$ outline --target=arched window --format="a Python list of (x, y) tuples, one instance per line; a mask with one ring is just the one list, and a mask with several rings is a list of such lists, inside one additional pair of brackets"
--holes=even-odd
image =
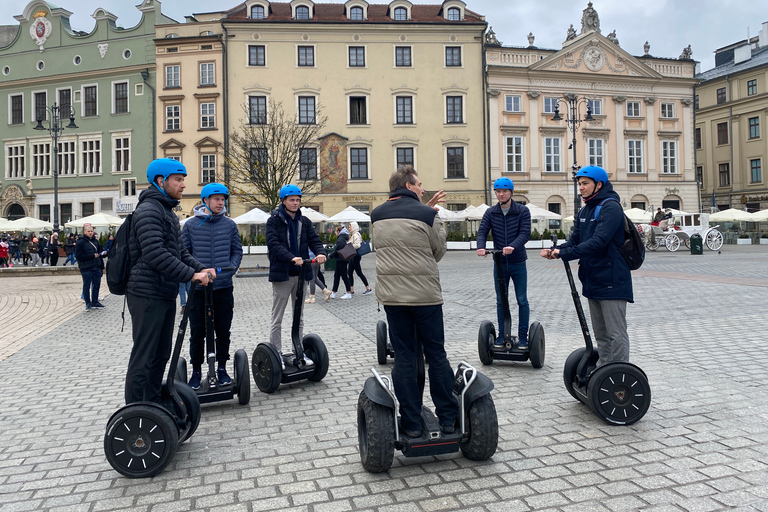
[(309, 7), (305, 6), (299, 6), (297, 7), (296, 8), (296, 19), (305, 20), (306, 20), (310, 19), (309, 12)]
[(254, 19), (265, 19), (265, 10), (263, 6), (253, 6), (251, 12), (251, 18)]
[(460, 9), (456, 8), (449, 8), (447, 12), (447, 20), (450, 21), (460, 21)]
[(394, 9), (394, 20), (399, 21), (406, 21), (407, 19), (407, 9), (403, 7), (399, 7)]
[(351, 20), (363, 20), (364, 18), (363, 16), (364, 12), (362, 7), (353, 7), (350, 9), (349, 18)]

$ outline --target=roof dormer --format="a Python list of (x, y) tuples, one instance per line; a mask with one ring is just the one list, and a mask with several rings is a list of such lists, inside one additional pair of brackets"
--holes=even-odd
[(465, 21), (465, 10), (466, 4), (460, 0), (445, 0), (442, 4), (441, 14), (446, 21)]
[(270, 14), (270, 4), (268, 0), (248, 0), (246, 3), (247, 15), (248, 19), (260, 20), (267, 19)]
[(310, 20), (314, 18), (314, 2), (311, 0), (293, 0), (290, 2), (292, 13), (292, 19), (297, 20)]
[(368, 3), (364, 0), (350, 0), (345, 3), (345, 11), (347, 19), (353, 21), (364, 21), (368, 19)]
[(388, 16), (394, 21), (412, 21), (412, 3), (407, 0), (395, 0), (388, 5)]

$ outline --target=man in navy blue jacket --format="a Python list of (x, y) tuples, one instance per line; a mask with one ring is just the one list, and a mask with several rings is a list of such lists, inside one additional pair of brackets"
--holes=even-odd
[[(232, 268), (236, 269), (218, 272), (213, 287), (214, 326), (216, 345), (216, 357), (218, 364), (217, 376), (220, 384), (227, 385), (232, 382), (226, 370), (226, 363), (229, 358), (230, 330), (233, 317), (234, 302), (232, 278), (240, 264), (242, 259), (242, 247), (237, 226), (233, 220), (225, 215), (225, 208), (229, 193), (227, 187), (218, 183), (211, 183), (203, 187), (201, 194), (202, 205), (194, 207), (194, 217), (185, 222), (182, 232), (182, 238), (189, 253), (204, 265), (213, 268)], [(199, 389), (202, 377), (202, 365), (205, 361), (205, 289), (195, 288), (189, 316), (191, 336), (190, 341), (190, 356), (192, 371), (189, 384), (192, 389)]]
[(629, 362), (629, 342), (626, 319), (626, 304), (633, 302), (632, 280), (629, 267), (617, 247), (624, 242), (624, 217), (619, 196), (613, 189), (605, 170), (596, 166), (586, 166), (577, 173), (579, 190), (585, 205), (578, 213), (572, 235), (568, 241), (555, 249), (543, 249), (540, 256), (550, 259), (560, 258), (566, 261), (579, 259), (578, 276), (583, 286), (582, 295), (588, 299), (591, 321), (599, 355), (598, 366), (610, 362)]
[(514, 284), (516, 300), (518, 305), (518, 349), (528, 349), (528, 326), (530, 315), (530, 309), (527, 297), (527, 275), (525, 243), (529, 240), (531, 231), (531, 218), (529, 209), (512, 200), (514, 185), (511, 179), (503, 176), (494, 182), (494, 192), (499, 202), (485, 212), (477, 233), (477, 255), (486, 257), (486, 240), (490, 230), (492, 233), (494, 248), (502, 250), (503, 254), (501, 269), (494, 268), (494, 281), (496, 292), (498, 331), (497, 345), (503, 345), (504, 331), (504, 323), (503, 310), (498, 282), (497, 272), (501, 271), (505, 286), (508, 290), (510, 278)]

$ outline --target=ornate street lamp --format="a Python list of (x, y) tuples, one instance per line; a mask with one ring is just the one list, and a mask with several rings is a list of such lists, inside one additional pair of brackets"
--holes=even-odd
[[(54, 102), (54, 105), (38, 109), (37, 113), (38, 115), (37, 124), (34, 129), (37, 130), (47, 130), (51, 135), (53, 143), (54, 163), (54, 195), (53, 228), (54, 232), (58, 232), (60, 228), (59, 223), (58, 192), (58, 139), (65, 129), (77, 129), (74, 120), (74, 110), (71, 105), (64, 105), (60, 106)], [(42, 117), (44, 112), (49, 114), (44, 124)], [(69, 118), (69, 123), (65, 128), (64, 123), (64, 118)]]
[[(579, 195), (576, 174), (581, 167), (577, 165), (576, 142), (576, 131), (581, 123), (594, 121), (591, 110), (588, 97), (579, 97), (574, 93), (568, 93), (563, 95), (563, 99), (557, 99), (557, 103), (554, 110), (555, 114), (551, 121), (560, 121), (564, 119), (560, 116), (559, 104), (562, 103), (566, 106), (566, 114), (565, 123), (572, 131), (572, 141), (569, 149), (573, 148), (573, 153), (572, 178), (574, 182), (574, 222), (577, 213), (580, 207)], [(582, 119), (579, 114), (579, 107), (582, 105), (586, 106), (586, 116)]]

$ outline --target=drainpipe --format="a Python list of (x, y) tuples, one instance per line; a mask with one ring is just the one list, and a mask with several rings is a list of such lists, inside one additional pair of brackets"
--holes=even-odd
[(155, 104), (155, 96), (156, 92), (154, 88), (150, 85), (148, 81), (149, 77), (149, 70), (148, 68), (140, 72), (143, 82), (152, 92), (151, 111), (152, 128), (151, 132), (152, 142), (152, 160), (156, 160), (156, 127)]
[(693, 116), (694, 138), (694, 156), (693, 160), (694, 164), (694, 173), (696, 177), (697, 185), (698, 209), (699, 212), (702, 212), (701, 191), (703, 184), (703, 173), (702, 171), (701, 182), (699, 184), (697, 171), (698, 169), (697, 163), (696, 130), (696, 104), (695, 100), (696, 94), (696, 85), (694, 85), (693, 90)]
[(730, 156), (730, 181), (731, 187), (729, 193), (729, 208), (732, 208), (732, 197), (734, 182), (734, 170), (733, 147), (734, 142), (733, 139), (733, 130), (732, 93), (732, 85), (728, 74), (725, 76), (728, 86), (728, 92), (729, 112), (729, 134)]
[(229, 138), (228, 93), (228, 56), (227, 47), (228, 33), (223, 20), (221, 20), (221, 24), (224, 36), (223, 40), (219, 34), (219, 39), (222, 45), (223, 51), (223, 112), (224, 142), (224, 183), (229, 189), (230, 179), (230, 169), (227, 157), (229, 150)]
[(481, 45), (483, 72), (482, 83), (483, 115), (485, 122), (483, 129), (483, 185), (485, 204), (491, 204), (489, 194), (490, 172), (489, 162), (490, 160), (490, 149), (488, 141), (490, 134), (490, 116), (489, 109), (487, 109), (488, 95), (487, 91), (488, 73), (486, 58), (486, 46), (485, 42), (486, 28), (484, 28), (481, 34)]

